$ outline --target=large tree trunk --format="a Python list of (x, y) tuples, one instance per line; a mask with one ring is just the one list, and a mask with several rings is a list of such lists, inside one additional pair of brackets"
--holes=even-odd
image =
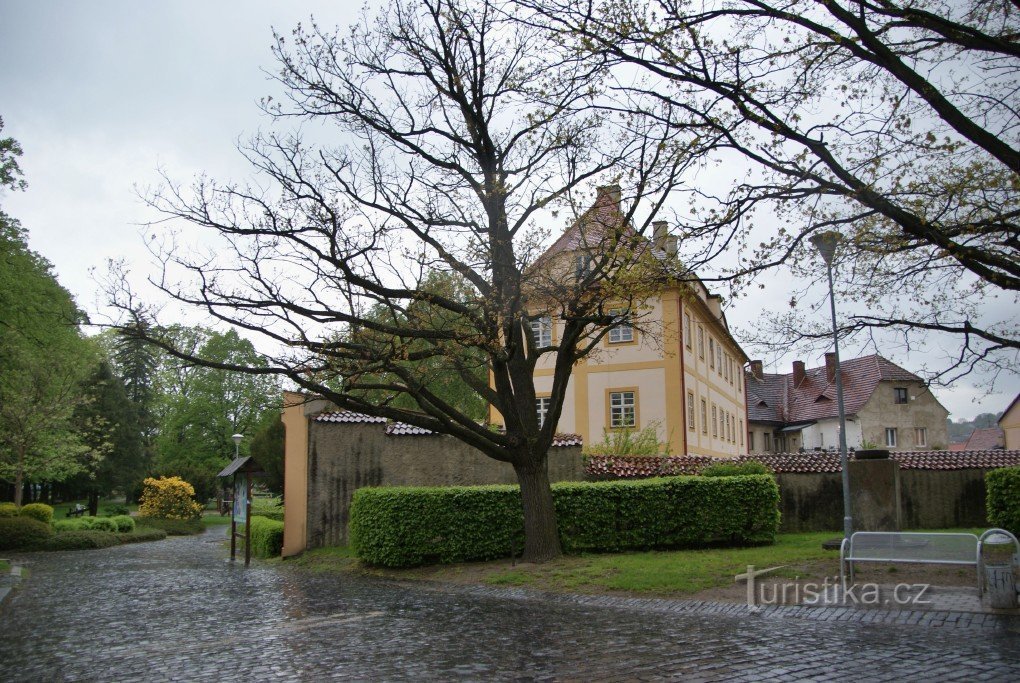
[(524, 517), (525, 541), (522, 561), (540, 563), (557, 557), (562, 554), (553, 499), (548, 474), (547, 459), (543, 456), (538, 463), (530, 463), (526, 465), (513, 465), (520, 485)]

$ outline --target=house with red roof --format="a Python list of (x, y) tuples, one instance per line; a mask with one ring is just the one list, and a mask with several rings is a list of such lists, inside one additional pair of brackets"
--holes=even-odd
[(1004, 445), (1006, 449), (1020, 449), (1020, 394), (1018, 394), (1006, 409), (998, 420), (998, 424), (1003, 433)]
[[(839, 366), (843, 385), (848, 448), (886, 448), (897, 451), (934, 450), (945, 448), (949, 442), (946, 421), (949, 412), (933, 395), (921, 378), (879, 355), (875, 354), (841, 362)], [(765, 374), (761, 361), (752, 361), (745, 377), (748, 412), (748, 452), (752, 454), (823, 450), (839, 447), (839, 426), (835, 384), (836, 361), (834, 353), (826, 353), (824, 366), (808, 369), (802, 361), (794, 361), (791, 374)]]

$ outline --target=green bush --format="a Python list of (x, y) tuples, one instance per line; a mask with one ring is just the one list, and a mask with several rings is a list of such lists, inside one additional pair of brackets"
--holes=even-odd
[(118, 515), (110, 518), (110, 521), (114, 523), (116, 532), (127, 533), (133, 531), (136, 525), (134, 519), (128, 515)]
[(762, 463), (755, 461), (746, 461), (738, 463), (720, 463), (708, 465), (699, 471), (699, 475), (707, 477), (720, 477), (739, 476), (760, 474), (773, 475), (772, 471)]
[(28, 517), (39, 521), (48, 524), (52, 521), (54, 509), (50, 506), (42, 503), (32, 503), (22, 506), (18, 514), (23, 517)]
[(988, 520), (993, 526), (1005, 529), (1016, 535), (1020, 535), (1020, 467), (1007, 467), (988, 471), (985, 476), (987, 493), (986, 504)]
[(0, 518), (0, 550), (14, 550), (31, 548), (44, 542), (53, 535), (53, 530), (50, 525), (27, 516), (22, 516), (10, 518)]
[(167, 532), (161, 529), (136, 526), (133, 531), (124, 533), (117, 533), (116, 536), (121, 543), (132, 543), (162, 540), (167, 537)]
[(274, 498), (253, 498), (252, 503), (252, 514), (253, 518), (256, 516), (264, 517), (272, 520), (283, 521), (284, 510), (282, 506), (282, 500), (279, 496)]
[(104, 506), (104, 512), (106, 516), (116, 517), (117, 516), (128, 516), (130, 513), (130, 509), (127, 505), (121, 504), (113, 504)]
[(135, 520), (138, 525), (162, 530), (171, 536), (197, 535), (203, 533), (205, 529), (201, 519), (186, 520), (145, 517), (139, 517)]
[[(552, 486), (562, 546), (569, 553), (678, 548), (717, 545), (747, 545), (773, 543), (779, 524), (779, 490), (773, 476), (746, 475), (726, 477), (678, 477), (632, 481), (559, 483)], [(394, 567), (493, 559), (520, 552), (523, 544), (523, 521), (519, 491), (516, 486), (428, 488), (365, 488), (356, 490), (350, 512), (350, 541), (361, 559), (371, 564)]]
[(90, 518), (91, 523), (90, 530), (105, 531), (105, 532), (114, 533), (119, 531), (117, 523), (111, 518), (94, 517)]
[(284, 522), (254, 515), (251, 519), (251, 533), (252, 555), (259, 557), (279, 557), (282, 551)]
[(14, 503), (8, 502), (0, 503), (0, 518), (9, 518), (18, 516), (18, 508)]
[(41, 549), (54, 551), (96, 549), (107, 548), (121, 544), (116, 534), (106, 531), (82, 529), (61, 532), (45, 540)]
[(54, 520), (52, 524), (53, 528), (56, 532), (60, 532), (76, 530), (83, 530), (91, 528), (90, 518), (84, 517), (86, 518), (78, 518), (60, 519)]

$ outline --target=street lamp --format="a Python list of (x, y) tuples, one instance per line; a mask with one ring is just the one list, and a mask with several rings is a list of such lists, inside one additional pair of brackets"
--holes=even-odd
[(835, 377), (839, 423), (839, 442), (844, 508), (844, 538), (849, 538), (852, 533), (852, 520), (846, 434), (845, 414), (838, 339), (838, 331), (834, 298), (834, 289), (832, 271), (832, 262), (837, 246), (844, 237), (836, 231), (827, 231), (811, 236), (810, 241), (819, 252), (826, 264), (828, 281), (834, 347)]
[(235, 445), (235, 460), (239, 455), (239, 445), (243, 438), (244, 438), (242, 434), (238, 433), (231, 436), (232, 439)]

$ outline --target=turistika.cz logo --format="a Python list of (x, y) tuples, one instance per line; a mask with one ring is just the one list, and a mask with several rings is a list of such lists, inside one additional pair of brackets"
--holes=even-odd
[(900, 583), (890, 586), (873, 583), (861, 583), (842, 587), (838, 577), (826, 577), (820, 582), (800, 582), (798, 576), (791, 582), (758, 582), (757, 578), (784, 567), (773, 567), (759, 570), (753, 565), (747, 565), (747, 572), (736, 576), (735, 581), (747, 581), (747, 605), (753, 609), (769, 605), (786, 605), (799, 604), (821, 606), (921, 606), (930, 604), (927, 594), (930, 589), (930, 584), (916, 584)]

